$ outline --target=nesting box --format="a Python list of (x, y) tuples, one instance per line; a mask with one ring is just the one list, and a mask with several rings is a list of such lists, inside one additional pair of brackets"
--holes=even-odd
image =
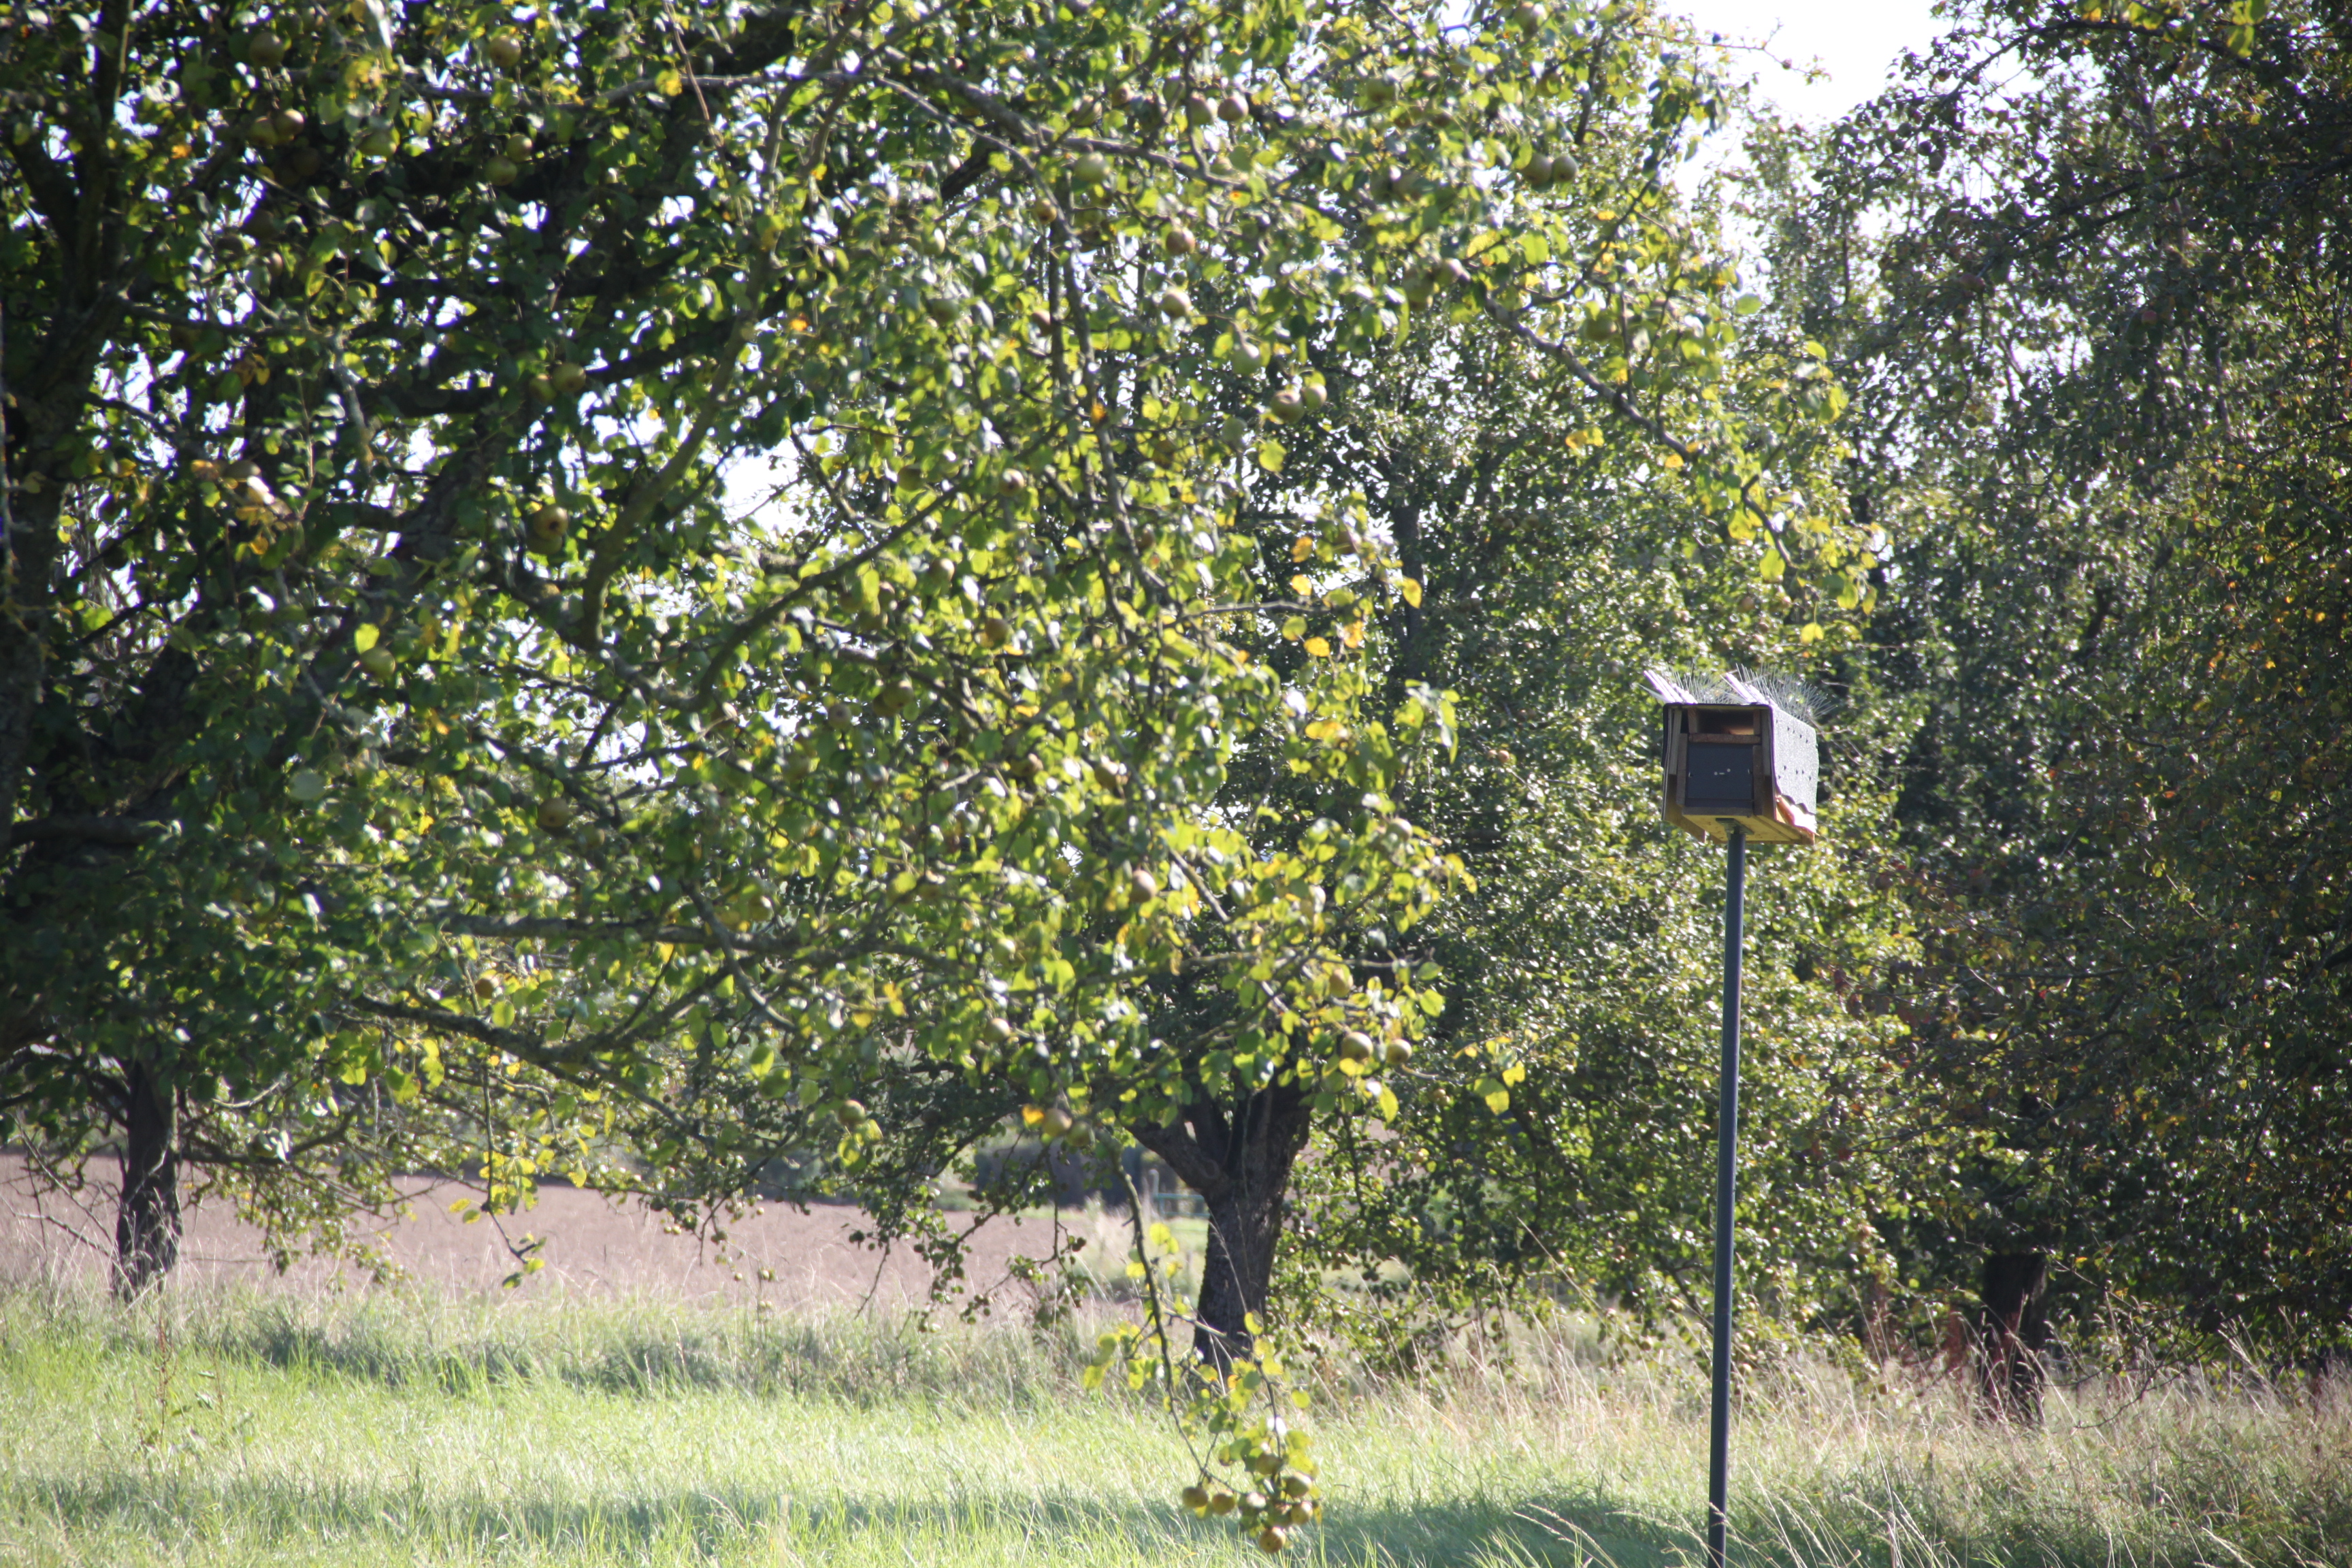
[(1816, 735), (1812, 725), (1786, 710), (1754, 682), (1731, 675), (1700, 683), (1653, 670), (1647, 679), (1663, 702), (1664, 812), (1668, 820), (1698, 836), (1724, 843), (1733, 824), (1745, 828), (1750, 842), (1810, 845), (1815, 841), (1818, 765)]

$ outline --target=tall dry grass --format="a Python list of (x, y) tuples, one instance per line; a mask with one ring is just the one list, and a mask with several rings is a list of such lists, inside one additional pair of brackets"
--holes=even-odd
[[(1136, 1399), (1085, 1395), (1076, 1381), (1106, 1303), (1050, 1327), (852, 1313), (796, 1316), (642, 1298), (270, 1289), (211, 1282), (119, 1309), (81, 1276), (0, 1286), (0, 1563), (1236, 1563), (1256, 1554), (1173, 1504), (1185, 1458), (1161, 1415)], [(2128, 1567), (2352, 1563), (2352, 1388), (2257, 1384), (2203, 1373), (2053, 1389), (2040, 1429), (1985, 1426), (1947, 1384), (1861, 1375), (1816, 1349), (1785, 1342), (1746, 1377), (1735, 1432), (1735, 1560), (1803, 1568)], [(1415, 1378), (1328, 1378), (1315, 1408), (1330, 1510), (1303, 1560), (1354, 1565), (1696, 1563), (1706, 1424), (1700, 1363), (1688, 1351), (1623, 1352), (1583, 1319), (1453, 1343)]]

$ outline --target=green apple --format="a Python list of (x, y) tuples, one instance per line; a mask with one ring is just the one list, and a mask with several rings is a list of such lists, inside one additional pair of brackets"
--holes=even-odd
[(525, 519), (527, 536), (532, 551), (543, 557), (551, 557), (560, 552), (567, 535), (571, 518), (567, 509), (549, 503), (534, 509)]

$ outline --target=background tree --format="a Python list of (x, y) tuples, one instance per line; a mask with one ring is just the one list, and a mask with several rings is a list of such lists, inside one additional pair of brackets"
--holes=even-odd
[[(1894, 536), (1864, 678), (1919, 712), (1901, 805), (1921, 890), (1940, 910), (1912, 989), (1918, 1070), (1943, 1088), (1945, 1126), (1983, 1147), (1958, 1189), (1899, 1228), (1922, 1290), (1939, 1294), (1976, 1270), (1989, 1337), (2035, 1339), (2045, 1276), (2073, 1308), (2139, 1300), (2200, 1332), (2231, 1327), (2278, 1346), (2343, 1335), (2352, 1320), (2345, 1253), (2344, 879), (2321, 845), (2341, 804), (2345, 376), (2347, 26), (2341, 6), (1969, 5), (1903, 84), (1827, 136), (1808, 172), (1808, 199), (1775, 216), (1780, 301), (1824, 342), (1855, 393), (1853, 513)], [(2030, 1403), (2031, 1359), (2018, 1379), (1990, 1392)]]
[[(1348, 406), (1380, 410), (1332, 432), (1379, 475), (1373, 510), (1396, 528), (1425, 594), (1416, 612), (1392, 616), (1381, 648), (1397, 678), (1427, 679), (1456, 692), (1459, 760), (1411, 776), (1407, 809), (1463, 856), (1477, 882), (1404, 944), (1446, 974), (1448, 1005), (1429, 1033), (1385, 1139), (1346, 1138), (1318, 1162), (1312, 1258), (1325, 1266), (1409, 1263), (1414, 1307), (1472, 1315), (1564, 1289), (1623, 1300), (1654, 1321), (1703, 1301), (1711, 1268), (1712, 1159), (1722, 858), (1660, 818), (1655, 704), (1637, 677), (1649, 665), (1817, 669), (1861, 627), (1815, 574), (1759, 578), (1766, 546), (1699, 523), (1654, 448), (1587, 430), (1525, 342), (1460, 332), (1389, 360)], [(1899, 1032), (1873, 979), (1905, 943), (1903, 910), (1886, 886), (1878, 763), (1832, 726), (1822, 847), (1761, 857), (1751, 918), (1742, 1252), (1746, 1279), (1789, 1318), (1856, 1302), (1885, 1259), (1869, 1241), (1868, 1216), (1906, 1190), (1906, 1152), (1882, 1132), (1899, 1114), (1891, 1051)], [(1832, 496), (1835, 439), (1776, 386), (1802, 349), (1756, 336), (1727, 355), (1723, 375), (1685, 390), (1693, 404), (1713, 395), (1779, 445), (1775, 475), (1791, 489)]]

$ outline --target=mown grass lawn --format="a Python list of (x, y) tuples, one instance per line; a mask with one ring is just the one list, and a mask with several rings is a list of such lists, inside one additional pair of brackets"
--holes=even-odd
[[(1263, 1562), (1253, 1547), (1176, 1507), (1183, 1448), (1154, 1411), (1076, 1390), (1083, 1333), (955, 1325), (935, 1333), (865, 1318), (785, 1319), (650, 1302), (447, 1300), (419, 1297), (174, 1299), (122, 1311), (84, 1294), (26, 1287), (0, 1293), (0, 1563), (1175, 1564)], [(1860, 1393), (1842, 1373), (1798, 1363), (1746, 1408), (1736, 1436), (1739, 1560), (1779, 1564), (2333, 1564), (2352, 1562), (2352, 1401), (2194, 1389), (2057, 1400), (2041, 1434), (1987, 1433), (1958, 1418), (1948, 1396)], [(1693, 1561), (1703, 1479), (1704, 1411), (1682, 1363), (1607, 1363), (1588, 1334), (1538, 1337), (1509, 1368), (1463, 1363), (1424, 1384), (1335, 1391), (1318, 1408), (1329, 1517), (1289, 1559), (1328, 1563), (1511, 1565), (1610, 1560), (1625, 1568)]]

